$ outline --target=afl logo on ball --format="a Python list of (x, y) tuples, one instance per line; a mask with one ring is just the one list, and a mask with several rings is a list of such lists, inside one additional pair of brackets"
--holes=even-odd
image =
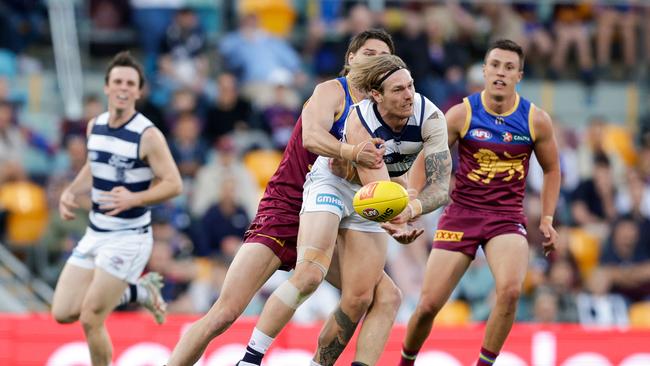
[(470, 132), (470, 136), (476, 139), (481, 140), (488, 140), (492, 138), (492, 133), (488, 131), (483, 129), (478, 128), (476, 129), (472, 129)]
[(373, 208), (367, 208), (362, 211), (363, 212), (363, 216), (369, 218), (373, 218), (379, 215), (379, 211)]

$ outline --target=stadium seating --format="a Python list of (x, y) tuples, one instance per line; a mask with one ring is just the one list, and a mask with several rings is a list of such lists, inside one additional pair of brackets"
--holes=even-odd
[(457, 326), (469, 324), (471, 320), (471, 308), (466, 302), (459, 300), (454, 300), (446, 303), (437, 315), (434, 322), (436, 326)]
[(577, 262), (582, 278), (588, 278), (589, 275), (598, 263), (599, 260), (600, 250), (598, 239), (583, 229), (579, 228), (571, 229), (569, 241), (569, 247)]
[(243, 158), (244, 164), (257, 181), (259, 187), (262, 192), (279, 165), (282, 158), (282, 153), (274, 150), (254, 150), (247, 153)]
[(629, 311), (629, 318), (630, 326), (634, 328), (650, 328), (650, 301), (640, 302), (634, 303), (630, 306)]

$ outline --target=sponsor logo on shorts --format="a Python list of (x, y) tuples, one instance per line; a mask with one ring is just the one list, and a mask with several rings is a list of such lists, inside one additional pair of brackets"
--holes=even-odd
[(323, 205), (329, 205), (334, 206), (343, 211), (343, 202), (341, 199), (334, 195), (321, 193), (316, 196), (316, 204)]
[(359, 190), (359, 200), (363, 200), (373, 198), (375, 190), (378, 184), (378, 182), (374, 182), (376, 183), (371, 183), (367, 185), (366, 185)]
[(464, 234), (464, 232), (451, 231), (443, 230), (437, 230), (435, 236), (435, 241), (461, 242), (459, 241), (461, 241)]
[(124, 264), (124, 260), (120, 257), (118, 256), (114, 256), (110, 258), (111, 266), (117, 270), (119, 270), (122, 265)]
[(470, 136), (479, 140), (488, 140), (492, 138), (492, 133), (489, 131), (484, 129), (476, 128), (477, 129), (472, 129), (470, 132)]

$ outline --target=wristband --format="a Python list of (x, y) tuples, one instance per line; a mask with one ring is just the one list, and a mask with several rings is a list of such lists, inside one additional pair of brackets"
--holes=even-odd
[(411, 200), (408, 204), (409, 209), (410, 207), (411, 213), (411, 218), (414, 218), (420, 215), (421, 215), (423, 210), (421, 201), (416, 198)]
[(341, 143), (339, 152), (339, 156), (344, 159), (350, 161), (355, 161), (354, 150), (354, 145), (349, 144), (345, 143)]
[(549, 223), (553, 224), (554, 217), (551, 215), (545, 215), (547, 216), (543, 216), (542, 219), (543, 220), (549, 221)]

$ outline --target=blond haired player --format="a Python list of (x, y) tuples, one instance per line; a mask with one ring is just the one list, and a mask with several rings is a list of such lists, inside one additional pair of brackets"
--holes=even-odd
[[(381, 166), (383, 150), (366, 141), (355, 145), (339, 142), (345, 120), (354, 103), (365, 97), (364, 93), (351, 86), (344, 75), (322, 83), (317, 86), (297, 122), (279, 167), (267, 186), (255, 217), (246, 233), (244, 243), (228, 270), (220, 296), (206, 315), (192, 325), (176, 346), (169, 361), (168, 366), (192, 365), (197, 361), (211, 340), (226, 331), (239, 316), (259, 289), (276, 270), (290, 270), (296, 265), (299, 216), (302, 203), (305, 177), (318, 155), (340, 157), (364, 166)], [(360, 332), (355, 359), (359, 365), (376, 363), (391, 330), (392, 321), (395, 317), (401, 301), (401, 293), (385, 273), (374, 289), (372, 310), (366, 315)], [(353, 36), (347, 51), (343, 75), (347, 74), (347, 66), (377, 55), (391, 53), (395, 50), (390, 35), (381, 29), (371, 29)], [(262, 357), (270, 345), (270, 338), (256, 332), (248, 345), (246, 359), (253, 361)], [(335, 262), (326, 280), (340, 288), (340, 281)]]
[[(316, 161), (305, 184), (298, 239), (298, 258), (296, 269), (291, 278), (277, 288), (267, 302), (256, 326), (252, 341), (261, 334), (268, 340), (273, 340), (305, 299), (311, 295), (324, 279), (330, 266), (337, 237), (343, 238), (337, 244), (342, 290), (341, 301), (334, 313), (327, 321), (318, 341), (318, 349), (311, 365), (332, 366), (353, 334), (358, 323), (370, 306), (374, 287), (382, 279), (388, 236), (379, 224), (364, 219), (353, 211), (352, 198), (361, 185), (374, 181), (402, 177), (408, 170), (420, 151), (424, 149), (427, 157), (436, 161), (436, 165), (428, 167), (426, 176), (429, 180), (421, 195), (410, 203), (408, 208), (397, 218), (397, 222), (404, 222), (423, 213), (429, 212), (447, 202), (451, 161), (447, 141), (444, 116), (435, 105), (414, 91), (413, 80), (402, 60), (392, 55), (381, 55), (352, 65), (348, 78), (353, 85), (370, 94), (372, 99), (366, 99), (357, 104), (345, 123), (344, 140), (350, 144), (359, 144), (374, 138), (383, 139), (385, 148), (382, 164), (378, 167), (356, 167), (360, 181), (352, 182), (334, 174), (330, 167), (331, 159), (320, 156)], [(404, 243), (414, 240), (423, 231), (396, 225), (387, 225), (393, 236)], [(245, 357), (238, 366), (260, 365), (262, 358)]]

